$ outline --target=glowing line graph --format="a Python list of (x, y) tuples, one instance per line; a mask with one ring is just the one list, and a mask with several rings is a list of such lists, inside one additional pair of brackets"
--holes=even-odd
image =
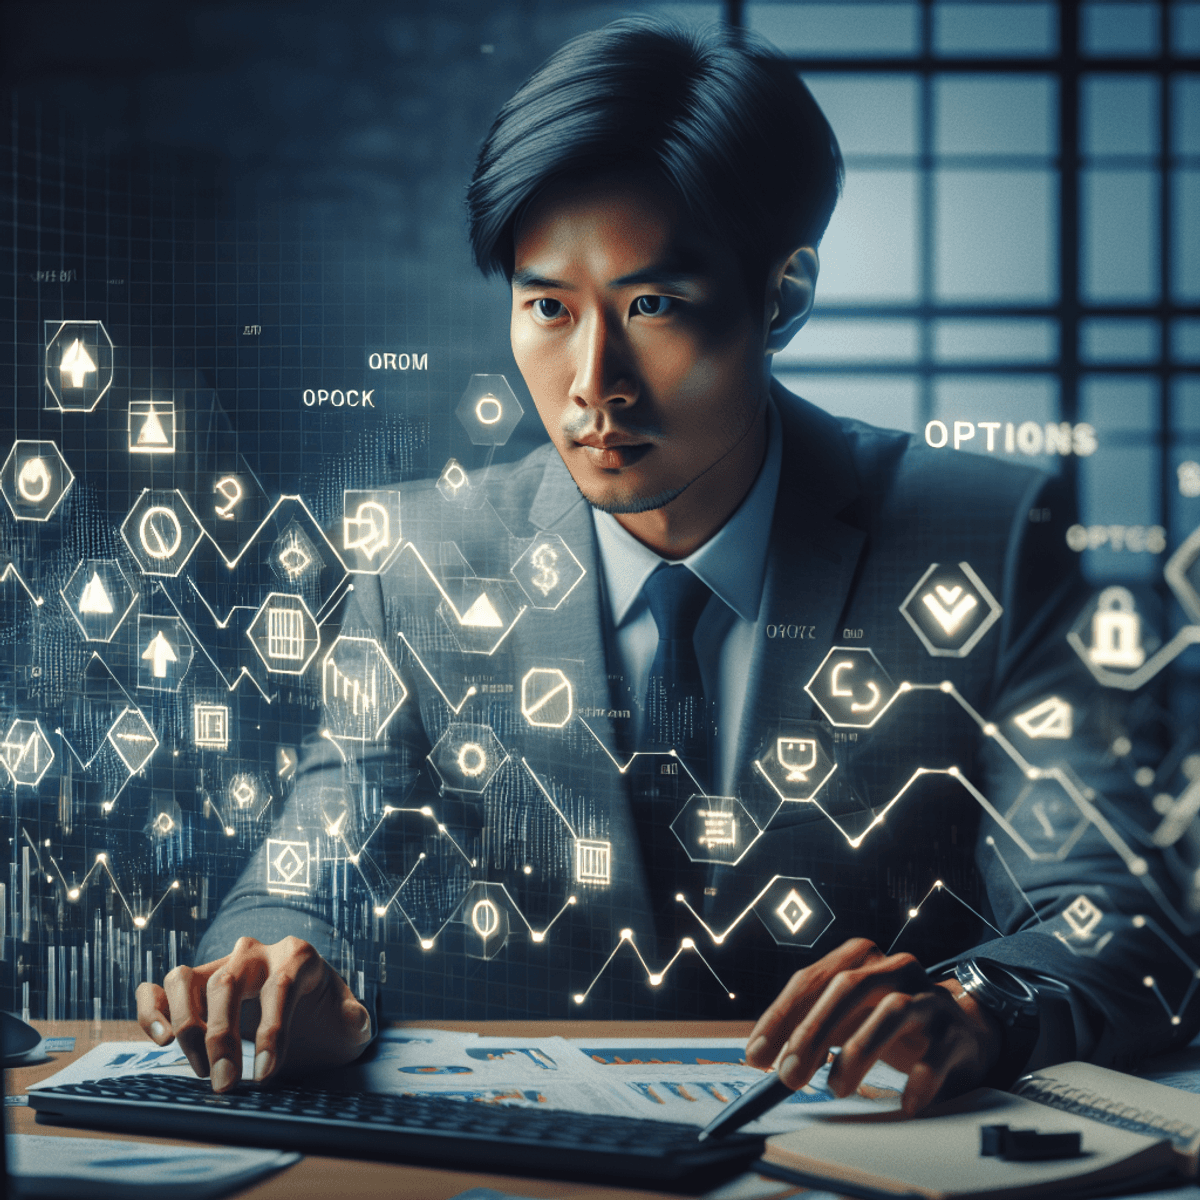
[(1191, 980), (1178, 1009), (1172, 1009), (1160, 989), (1154, 976), (1148, 975), (1143, 977), (1142, 984), (1153, 992), (1165, 1011), (1171, 1024), (1180, 1025), (1183, 1014), (1200, 984), (1200, 968), (1161, 928), (1153, 919), (1142, 915), (1137, 915), (1132, 918), (1132, 924), (1135, 929), (1149, 928), (1191, 971)]
[(326, 823), (325, 830), (327, 835), (342, 843), (346, 847), (348, 860), (356, 865), (359, 857), (366, 849), (372, 839), (387, 819), (394, 814), (416, 814), (435, 823), (438, 834), (449, 842), (463, 859), (469, 867), (474, 868), (478, 865), (478, 860), (470, 858), (444, 824), (440, 822), (430, 806), (412, 807), (401, 807), (385, 805), (380, 818), (361, 843), (357, 851), (351, 847), (342, 828), (342, 817), (333, 823)]
[(683, 938), (675, 952), (659, 972), (652, 971), (637, 946), (632, 929), (622, 929), (620, 933), (619, 940), (584, 992), (574, 994), (572, 998), (577, 1006), (582, 1005), (586, 1000), (623, 945), (629, 945), (645, 970), (649, 985), (656, 988), (663, 983), (670, 969), (681, 955), (686, 951), (695, 953), (730, 999), (736, 999), (736, 994), (728, 989), (712, 966), (704, 956), (691, 938)]
[[(414, 544), (406, 541), (399, 551), (400, 555), (408, 550), (414, 555), (445, 602), (453, 613), (459, 624), (463, 624), (463, 615), (454, 603), (438, 578)], [(509, 626), (488, 654), (490, 657), (509, 635), (529, 606), (525, 604), (520, 607)]]
[(933, 893), (944, 891), (981, 920), (999, 936), (1004, 937), (1003, 933), (972, 906), (939, 879), (935, 881), (926, 894), (919, 903), (908, 910), (907, 918), (885, 953), (890, 956), (894, 947), (913, 920), (919, 916), (921, 908)]
[(28, 583), (13, 563), (9, 562), (0, 575), (0, 584), (14, 577), (28, 595), (35, 607), (42, 607), (44, 603), (44, 597), (35, 595)]
[(454, 705), (406, 637), (403, 632), (399, 632), (397, 635), (419, 665), (453, 714), (458, 715), (469, 699), (478, 693), (475, 685), (470, 685), (458, 705)]
[(716, 945), (722, 945), (726, 939), (750, 912), (772, 886), (781, 876), (775, 874), (751, 901), (720, 934), (716, 933), (704, 920), (689, 903), (683, 893), (677, 893), (675, 899), (677, 903), (681, 903), (705, 930)]
[(544, 796), (551, 807), (562, 820), (570, 832), (572, 837), (577, 840), (578, 834), (573, 824), (555, 802), (553, 798), (529, 764), (523, 755), (521, 761), (528, 773)]
[(629, 768), (638, 757), (671, 757), (680, 765), (691, 780), (700, 795), (708, 795), (674, 748), (663, 751), (636, 751), (632, 753), (623, 765), (612, 753), (583, 717), (579, 715), (578, 719), (611, 761), (621, 775), (626, 774)]

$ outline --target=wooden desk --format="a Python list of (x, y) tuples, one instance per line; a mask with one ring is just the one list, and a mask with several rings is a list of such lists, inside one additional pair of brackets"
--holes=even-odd
[[(472, 1187), (488, 1187), (526, 1197), (592, 1200), (662, 1200), (665, 1194), (507, 1175), (489, 1175), (331, 1157), (307, 1156), (296, 1165), (238, 1194), (246, 1200), (333, 1200), (345, 1196), (399, 1200), (447, 1200)], [(530, 1038), (560, 1033), (569, 1036), (604, 1036), (747, 1037), (751, 1022), (698, 1022), (692, 1023), (575, 1021), (568, 1023), (537, 1021), (478, 1023), (454, 1021), (421, 1021), (412, 1025)], [(142, 1040), (145, 1036), (133, 1021), (105, 1021), (99, 1029), (89, 1021), (34, 1022), (44, 1036), (75, 1036), (74, 1053), (52, 1055), (47, 1063), (5, 1070), (7, 1093), (22, 1093), (27, 1085), (49, 1076), (102, 1041)], [(111, 1134), (36, 1123), (33, 1110), (24, 1106), (6, 1109), (8, 1132), (116, 1138), (153, 1141), (127, 1134)]]

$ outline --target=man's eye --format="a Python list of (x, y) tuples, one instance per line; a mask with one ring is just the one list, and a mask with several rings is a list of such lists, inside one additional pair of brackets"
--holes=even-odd
[(634, 311), (637, 315), (652, 316), (659, 316), (664, 315), (671, 310), (675, 303), (672, 298), (661, 295), (644, 295), (638, 297), (634, 302)]
[(564, 314), (565, 308), (561, 301), (551, 298), (540, 298), (534, 302), (534, 307), (538, 316), (548, 320), (554, 320)]

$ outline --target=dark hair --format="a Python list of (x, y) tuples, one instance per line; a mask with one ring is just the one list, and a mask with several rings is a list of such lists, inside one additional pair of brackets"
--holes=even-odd
[(691, 32), (651, 17), (623, 18), (565, 43), (502, 107), (481, 148), (467, 196), (470, 239), (476, 265), (485, 273), (513, 274), (515, 225), (525, 207), (553, 180), (611, 170), (651, 169), (673, 189), (690, 216), (737, 251), (752, 296), (762, 285), (769, 266), (802, 244), (816, 245), (827, 225), (841, 189), (843, 164), (835, 136), (817, 103), (786, 60), (763, 40), (724, 25)]

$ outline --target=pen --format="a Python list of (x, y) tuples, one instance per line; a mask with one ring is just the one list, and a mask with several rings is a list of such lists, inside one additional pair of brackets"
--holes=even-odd
[(746, 1092), (725, 1107), (713, 1121), (699, 1133), (698, 1140), (703, 1141), (711, 1137), (719, 1137), (740, 1128), (793, 1095), (793, 1090), (783, 1083), (775, 1072), (771, 1072), (756, 1083)]

